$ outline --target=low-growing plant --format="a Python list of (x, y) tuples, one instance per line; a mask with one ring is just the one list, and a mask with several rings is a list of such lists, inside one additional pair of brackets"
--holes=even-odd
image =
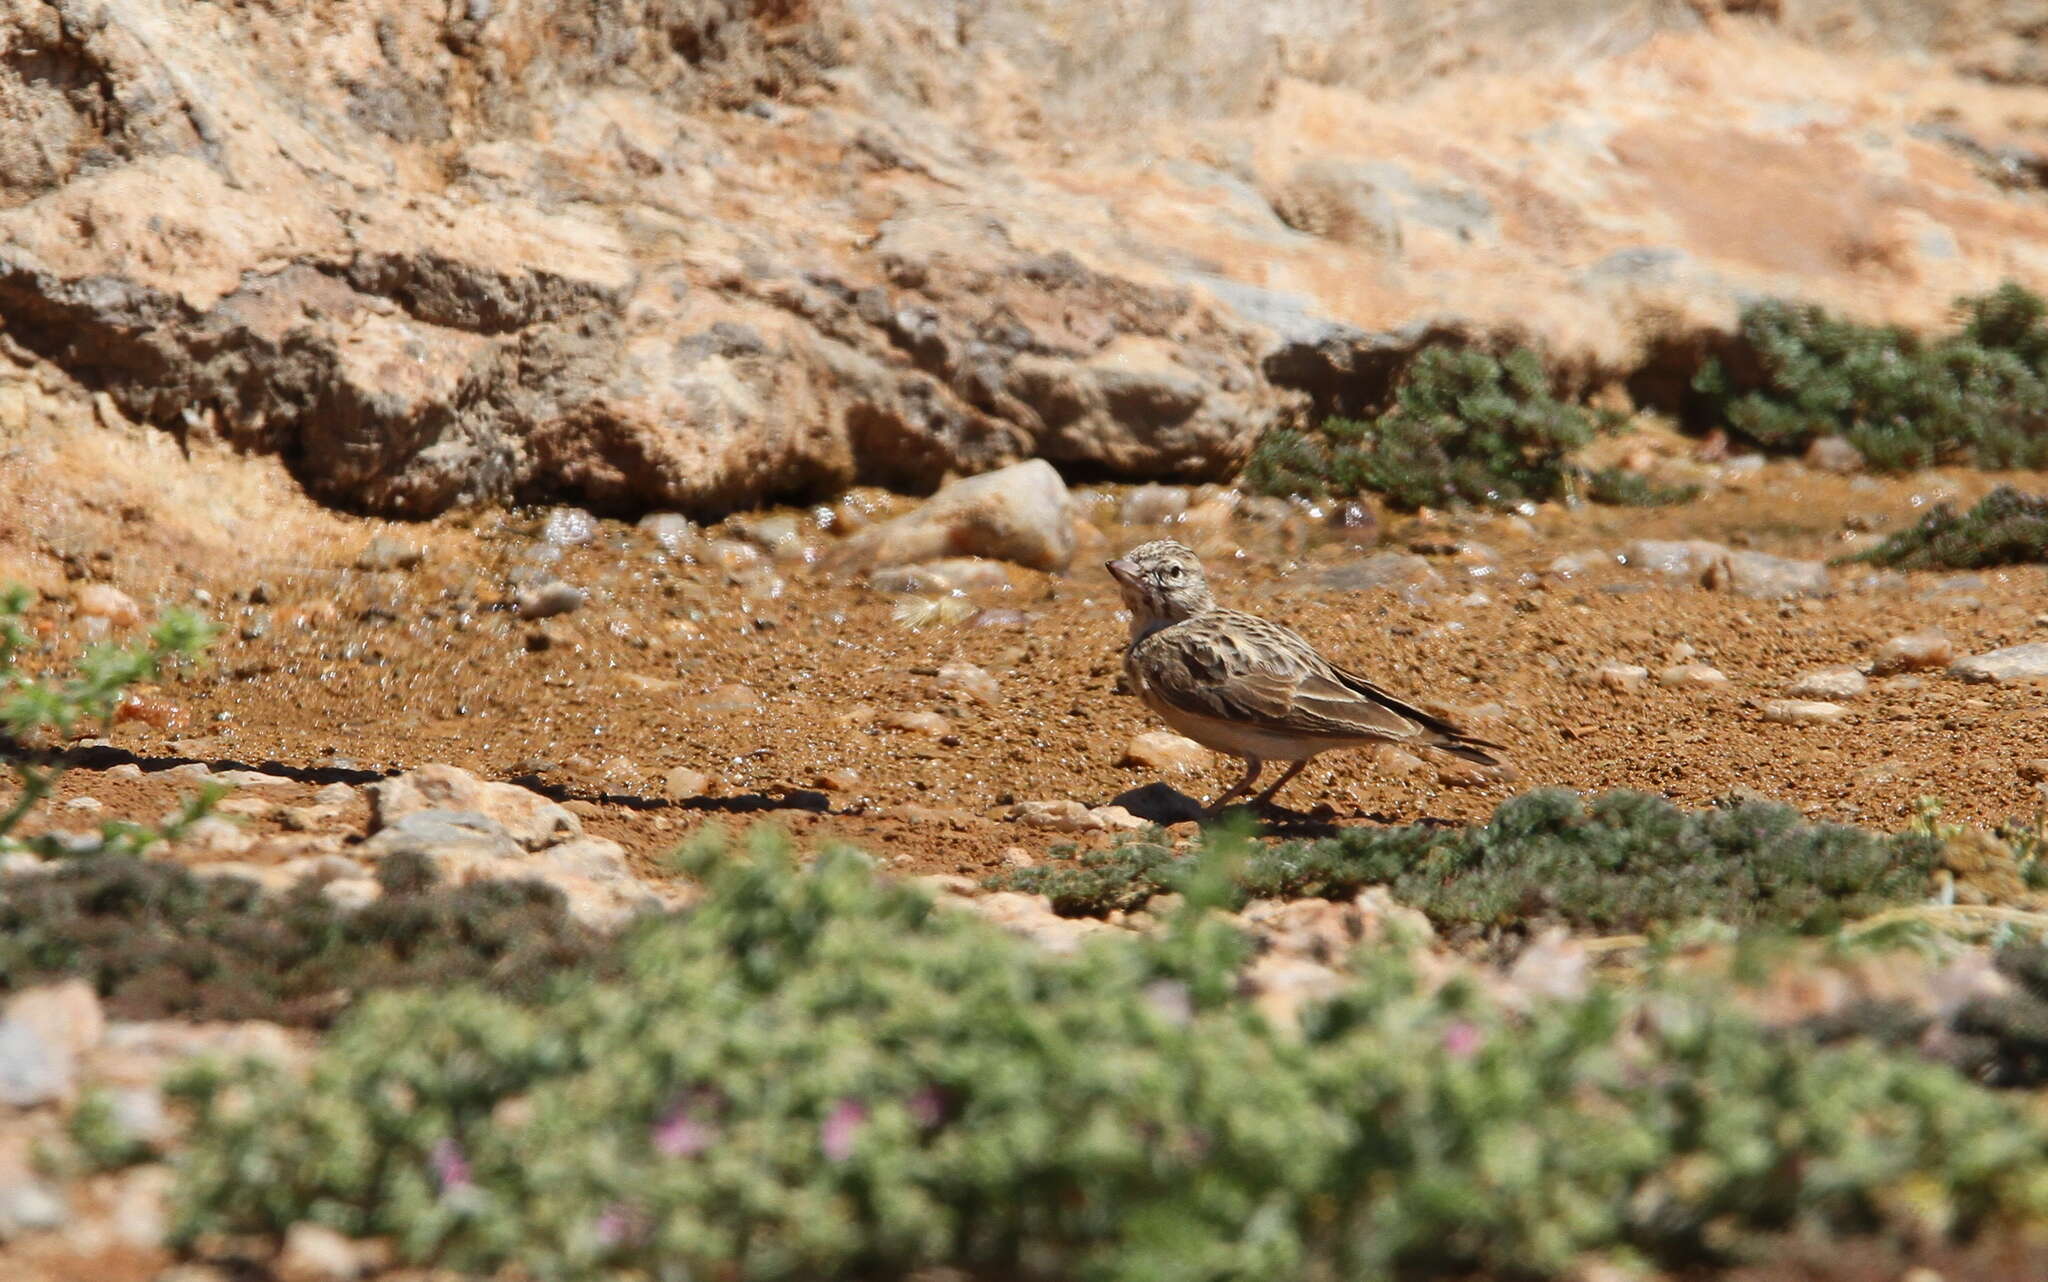
[(1279, 428), (1262, 436), (1246, 465), (1245, 484), (1268, 494), (1347, 495), (1372, 490), (1400, 509), (1434, 506), (1505, 506), (1524, 500), (1561, 497), (1577, 478), (1569, 456), (1618, 418), (1556, 397), (1540, 357), (1524, 348), (1499, 358), (1476, 349), (1437, 345), (1422, 349), (1402, 376), (1392, 406), (1371, 421), (1329, 418), (1313, 433)]
[(1865, 325), (1837, 317), (1816, 306), (1769, 299), (1746, 307), (1737, 327), (1743, 360), (1706, 362), (1693, 379), (1699, 410), (1761, 448), (1800, 451), (1820, 435), (1843, 435), (1880, 471), (1903, 471), (1957, 460), (1988, 468), (2039, 467), (2048, 462), (2048, 303), (2014, 283), (1958, 301), (1959, 331), (1930, 340), (1898, 327)]
[[(1940, 860), (1941, 841), (1924, 833), (1880, 834), (1841, 825), (1807, 823), (1791, 806), (1751, 801), (1690, 813), (1648, 793), (1613, 792), (1587, 802), (1562, 789), (1536, 790), (1505, 802), (1486, 825), (1474, 828), (1356, 827), (1332, 838), (1277, 843), (1252, 852), (1237, 875), (1239, 897), (1349, 897), (1367, 885), (1387, 885), (1398, 901), (1422, 910), (1443, 927), (1521, 927), (1550, 920), (1592, 930), (1636, 931), (1705, 917), (1741, 926), (1772, 925), (1817, 932), (1880, 909), (1926, 898)], [(1178, 889), (1195, 862), (1158, 847), (1135, 844), (1000, 874), (990, 886), (1047, 894), (1063, 915), (1089, 915), (1138, 907), (1154, 894)]]
[(2048, 1210), (2043, 1123), (1942, 1067), (1864, 1046), (1827, 1050), (1758, 1028), (1703, 992), (1658, 982), (1504, 1009), (1467, 980), (1432, 983), (1391, 947), (1357, 957), (1341, 989), (1289, 1028), (1274, 1028), (1238, 991), (1244, 941), (1201, 901), (1229, 882), (1214, 860), (1190, 876), (1190, 904), (1156, 935), (1116, 934), (1062, 958), (875, 874), (864, 856), (830, 852), (798, 872), (778, 849), (699, 862), (706, 893), (689, 917), (646, 923), (626, 940), (623, 971), (520, 1006), (469, 989), (382, 995), (365, 1002), (335, 1029), (304, 1079), (256, 1066), (196, 1068), (176, 1085), (194, 1118), (176, 1200), (176, 1240), (282, 1232), (304, 1220), (390, 1241), (402, 1259), (474, 1275), (509, 1269), (534, 1278), (852, 1279), (949, 1269), (979, 1277), (1129, 1279), (1564, 1277), (1602, 1253), (1674, 1269), (1726, 1260), (1748, 1242), (1808, 1231), (1918, 1242), (2038, 1223)]
[(457, 888), (439, 887), (419, 862), (394, 856), (380, 870), (384, 896), (359, 910), (338, 907), (309, 885), (282, 897), (265, 895), (255, 883), (233, 877), (200, 877), (175, 864), (98, 854), (0, 880), (0, 993), (75, 975), (91, 983), (117, 1018), (262, 1020), (323, 1028), (364, 993), (386, 988), (477, 983), (512, 1000), (531, 1000), (562, 971), (605, 964), (605, 938), (570, 917), (559, 891), (537, 883), (489, 882)]
[[(170, 610), (141, 644), (129, 646), (99, 645), (85, 652), (75, 675), (64, 681), (41, 680), (19, 669), (20, 659), (35, 647), (24, 620), (34, 596), (25, 586), (0, 588), (0, 726), (14, 746), (8, 757), (16, 781), (16, 796), (0, 812), (0, 851), (19, 848), (44, 857), (79, 853), (76, 847), (49, 833), (23, 838), (12, 835), (32, 811), (50, 796), (66, 768), (62, 756), (40, 752), (35, 741), (44, 736), (67, 736), (83, 723), (110, 734), (121, 702), (132, 685), (155, 678), (173, 666), (197, 656), (210, 642), (213, 633), (205, 621), (189, 611)], [(195, 795), (168, 824), (159, 829), (118, 820), (102, 823), (92, 851), (135, 854), (162, 840), (174, 839), (209, 812), (221, 793), (208, 788)]]
[(1903, 569), (1976, 569), (2024, 563), (2048, 563), (2048, 497), (2027, 495), (2009, 486), (1999, 486), (1961, 515), (1948, 503), (1937, 504), (1912, 527), (1898, 532), (1850, 560)]

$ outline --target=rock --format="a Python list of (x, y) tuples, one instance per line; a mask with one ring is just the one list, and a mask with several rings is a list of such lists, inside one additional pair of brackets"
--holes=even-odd
[(1649, 670), (1644, 666), (1622, 663), (1607, 663), (1594, 671), (1594, 681), (1603, 688), (1617, 692), (1637, 692), (1645, 686), (1650, 676)]
[(1023, 847), (1011, 846), (1004, 848), (1000, 855), (1001, 860), (1005, 867), (1014, 868), (1027, 868), (1035, 866), (1037, 862), (1036, 857)]
[(70, 799), (63, 803), (63, 809), (87, 812), (96, 812), (104, 809), (104, 804), (94, 797), (82, 795)]
[(382, 886), (376, 879), (369, 877), (340, 878), (326, 882), (320, 889), (321, 896), (340, 910), (353, 912), (361, 910), (380, 899), (382, 894)]
[(1762, 711), (1763, 719), (1775, 723), (1801, 725), (1838, 723), (1846, 717), (1847, 709), (1833, 702), (1791, 699), (1765, 701)]
[(947, 901), (1031, 942), (1055, 955), (1070, 955), (1078, 951), (1090, 937), (1116, 929), (1103, 922), (1087, 918), (1063, 918), (1054, 913), (1047, 896), (999, 890), (967, 899), (953, 898)]
[(384, 533), (374, 537), (357, 554), (354, 563), (356, 569), (371, 572), (383, 572), (414, 569), (424, 560), (425, 547)]
[(1054, 469), (1040, 458), (950, 483), (911, 513), (852, 535), (829, 553), (828, 565), (843, 573), (963, 556), (993, 558), (1043, 570), (1064, 570), (1073, 556), (1075, 541), (1066, 486)]
[(89, 618), (100, 618), (115, 626), (128, 627), (142, 622), (142, 609), (128, 594), (110, 585), (102, 583), (88, 583), (79, 588), (73, 598), (74, 607), (79, 615)]
[(1820, 700), (1839, 700), (1860, 697), (1868, 690), (1868, 681), (1860, 671), (1850, 666), (1837, 666), (1804, 673), (1787, 687), (1786, 694), (1795, 699)]
[(824, 791), (850, 791), (859, 786), (861, 778), (857, 771), (843, 767), (820, 771), (813, 777), (812, 786)]
[(2048, 782), (2048, 758), (2035, 758), (2021, 761), (2018, 766), (2018, 773), (2022, 779), (2031, 782)]
[(941, 714), (928, 711), (898, 711), (883, 715), (876, 724), (886, 729), (902, 732), (934, 736), (946, 734), (951, 729), (951, 723)]
[(1851, 474), (1864, 471), (1868, 463), (1861, 451), (1847, 439), (1838, 435), (1816, 437), (1809, 446), (1804, 456), (1805, 465), (1820, 470), (1840, 474)]
[(623, 846), (610, 839), (585, 835), (550, 847), (535, 857), (549, 866), (588, 880), (600, 882), (630, 880), (631, 873)]
[(74, 1092), (79, 1058), (99, 1044), (106, 1025), (94, 989), (84, 981), (76, 979), (25, 990), (9, 1000), (0, 1016), (0, 1104), (21, 1108), (69, 1100)]
[(1327, 568), (1317, 574), (1314, 581), (1318, 588), (1337, 591), (1362, 591), (1440, 585), (1443, 581), (1441, 574), (1424, 557), (1408, 553), (1382, 552)]
[(589, 543), (598, 533), (598, 521), (589, 511), (573, 507), (556, 507), (550, 511), (542, 526), (541, 539), (551, 546), (572, 546)]
[(45, 1183), (32, 1179), (19, 1182), (0, 1183), (0, 1241), (26, 1233), (50, 1231), (62, 1227), (69, 1217), (69, 1210), (61, 1192)]
[(290, 1225), (274, 1264), (274, 1270), (280, 1282), (349, 1282), (368, 1270), (368, 1261), (362, 1247), (357, 1242), (330, 1228), (307, 1220)]
[(313, 799), (316, 804), (324, 806), (346, 806), (356, 801), (358, 797), (357, 790), (349, 784), (337, 782), (324, 785), (317, 789), (313, 795)]
[(1103, 831), (1124, 832), (1142, 830), (1150, 826), (1149, 822), (1121, 806), (1112, 804), (1090, 808), (1089, 815)]
[(2048, 643), (2035, 642), (2012, 646), (1957, 660), (1949, 668), (1950, 673), (1966, 681), (1985, 683), (2000, 683), (2030, 681), (2048, 678)]
[(1872, 666), (1872, 675), (1887, 676), (1899, 673), (1948, 667), (1954, 660), (1954, 643), (1943, 633), (1935, 629), (1891, 638), (1881, 645), (1876, 653)]
[[(146, 1249), (161, 1248), (169, 1228), (175, 1174), (167, 1164), (150, 1164), (127, 1169), (117, 1179), (113, 1203), (108, 1210), (108, 1219), (116, 1237), (130, 1247)], [(176, 1282), (160, 1272), (151, 1282)]]
[(668, 797), (675, 800), (687, 800), (710, 794), (711, 778), (705, 772), (691, 768), (678, 766), (667, 771), (663, 776), (664, 790)]
[(558, 579), (551, 579), (520, 591), (516, 599), (516, 607), (519, 617), (530, 620), (544, 619), (569, 613), (582, 607), (588, 599), (586, 591)]
[(1710, 589), (1728, 591), (1752, 598), (1768, 600), (1829, 595), (1832, 584), (1825, 562), (1793, 560), (1754, 552), (1729, 549), (1713, 559), (1701, 574), (1702, 585)]
[(1725, 685), (1729, 679), (1721, 671), (1709, 665), (1698, 663), (1686, 663), (1669, 666), (1657, 672), (1657, 681), (1663, 685), (1691, 688), (1712, 688)]
[(763, 697), (752, 686), (732, 681), (686, 702), (688, 709), (698, 715), (715, 717), (736, 715), (759, 711), (766, 705)]
[(239, 788), (257, 788), (289, 786), (297, 782), (289, 777), (260, 771), (243, 769), (231, 769), (213, 772), (213, 781)]
[(1618, 559), (1614, 555), (1595, 550), (1558, 555), (1545, 566), (1545, 573), (1563, 579), (1582, 577), (1601, 569), (1613, 567)]
[(398, 854), (417, 855), (438, 866), (452, 862), (485, 862), (514, 859), (526, 850), (497, 820), (476, 810), (412, 810), (389, 822), (380, 824), (378, 831), (357, 848), (363, 858), (379, 860)]
[(246, 852), (255, 844), (256, 838), (228, 817), (209, 814), (190, 825), (176, 843), (181, 849), (215, 858), (231, 857)]
[(1677, 541), (1637, 540), (1626, 545), (1621, 557), (1623, 564), (1662, 575), (1697, 579), (1731, 550), (1724, 545), (1702, 540)]
[(993, 706), (999, 701), (1000, 687), (997, 678), (975, 664), (955, 661), (940, 666), (937, 676), (936, 683), (939, 690), (962, 695), (980, 704)]
[(1013, 805), (1008, 813), (1009, 819), (1024, 827), (1071, 833), (1101, 831), (1106, 826), (1083, 803), (1071, 799), (1022, 801)]
[[(412, 772), (369, 785), (372, 804), (370, 831), (375, 835), (411, 814), (423, 812), (471, 812), (483, 816), (498, 832), (526, 849), (535, 851), (555, 842), (582, 835), (581, 821), (561, 806), (515, 784), (483, 781), (465, 770), (445, 764), (430, 764)], [(496, 840), (487, 831), (484, 840)], [(465, 819), (457, 827), (471, 825)]]
[(697, 526), (682, 514), (671, 512), (649, 513), (639, 521), (638, 528), (653, 538), (669, 556), (693, 556), (703, 549), (703, 541)]
[(946, 558), (918, 565), (885, 567), (871, 571), (867, 584), (876, 591), (931, 594), (1005, 590), (1011, 586), (1010, 572), (1000, 562), (975, 558)]
[(1184, 773), (1204, 768), (1211, 760), (1211, 752), (1195, 741), (1170, 731), (1148, 731), (1134, 736), (1127, 745), (1118, 765), (1166, 773)]
[(1169, 522), (1185, 513), (1191, 504), (1191, 492), (1187, 486), (1147, 484), (1133, 488), (1125, 495), (1118, 507), (1118, 521), (1125, 525), (1149, 525)]

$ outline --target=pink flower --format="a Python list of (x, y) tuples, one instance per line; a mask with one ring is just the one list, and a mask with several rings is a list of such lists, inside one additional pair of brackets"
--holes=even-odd
[(828, 1160), (842, 1161), (851, 1156), (856, 1140), (868, 1117), (868, 1110), (862, 1102), (851, 1099), (841, 1099), (822, 1122), (820, 1139), (822, 1151)]
[(678, 1107), (654, 1126), (650, 1140), (657, 1151), (668, 1157), (692, 1157), (709, 1149), (717, 1141), (718, 1133), (715, 1123), (694, 1117), (688, 1104)]
[(1464, 1059), (1476, 1053), (1484, 1043), (1485, 1035), (1477, 1025), (1467, 1021), (1459, 1020), (1448, 1025), (1443, 1032), (1442, 1043), (1446, 1052), (1455, 1058)]
[(430, 1155), (430, 1165), (443, 1193), (458, 1192), (472, 1187), (472, 1178), (469, 1165), (459, 1145), (451, 1138), (445, 1137), (435, 1142)]
[(646, 1227), (640, 1214), (632, 1207), (623, 1203), (613, 1203), (601, 1214), (595, 1225), (595, 1231), (599, 1241), (604, 1247), (615, 1247), (643, 1236)]

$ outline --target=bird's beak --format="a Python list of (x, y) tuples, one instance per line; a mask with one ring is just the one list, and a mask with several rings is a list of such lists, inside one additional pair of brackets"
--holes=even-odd
[(1129, 584), (1135, 579), (1136, 573), (1135, 567), (1128, 560), (1117, 559), (1105, 562), (1105, 568), (1112, 577), (1120, 584)]

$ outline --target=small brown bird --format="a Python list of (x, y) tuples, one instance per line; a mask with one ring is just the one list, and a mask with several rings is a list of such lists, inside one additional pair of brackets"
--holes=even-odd
[(1217, 606), (1195, 553), (1175, 540), (1143, 543), (1107, 565), (1131, 614), (1131, 634), (1124, 660), (1127, 681), (1143, 702), (1182, 735), (1246, 761), (1246, 773), (1211, 808), (1217, 810), (1252, 787), (1268, 760), (1292, 763), (1282, 776), (1254, 799), (1263, 807), (1313, 756), (1328, 750), (1388, 743), (1434, 748), (1480, 765), (1499, 764), (1487, 750), (1500, 748), (1388, 694), (1364, 678), (1328, 661), (1295, 631), (1255, 616)]

